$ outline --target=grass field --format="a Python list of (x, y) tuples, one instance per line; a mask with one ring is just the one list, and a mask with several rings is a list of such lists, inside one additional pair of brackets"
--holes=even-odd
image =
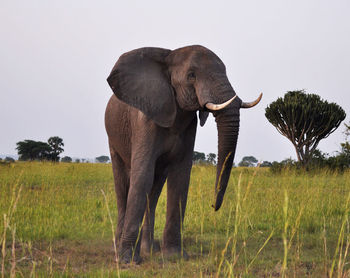
[[(269, 170), (237, 168), (233, 170), (222, 208), (216, 213), (211, 206), (214, 201), (215, 168), (208, 166), (193, 166), (183, 234), (183, 245), (190, 256), (189, 260), (166, 261), (160, 253), (145, 258), (140, 266), (124, 266), (115, 264), (112, 230), (117, 219), (117, 213), (111, 167), (107, 164), (41, 163), (18, 163), (0, 166), (0, 261), (2, 277), (185, 277), (350, 277), (350, 262), (349, 258), (350, 236), (349, 212), (350, 208), (350, 172), (335, 174), (324, 171), (316, 174), (285, 172), (281, 174), (271, 174)], [(157, 208), (155, 237), (160, 239), (165, 222), (166, 194), (164, 189)]]

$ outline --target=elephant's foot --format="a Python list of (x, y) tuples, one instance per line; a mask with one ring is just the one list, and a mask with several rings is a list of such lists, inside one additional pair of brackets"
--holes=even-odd
[(141, 263), (142, 261), (142, 259), (138, 253), (131, 249), (126, 249), (128, 250), (119, 251), (118, 253), (118, 257), (115, 259), (120, 263), (125, 264), (129, 264), (133, 263), (137, 265)]
[(141, 245), (141, 254), (144, 255), (150, 255), (155, 253), (160, 252), (161, 248), (160, 247), (160, 242), (157, 240), (150, 241), (146, 240), (142, 240)]
[(181, 259), (188, 260), (189, 258), (189, 256), (186, 251), (182, 248), (177, 246), (173, 246), (169, 247), (163, 246), (162, 249), (162, 251), (164, 258), (172, 260), (173, 259)]

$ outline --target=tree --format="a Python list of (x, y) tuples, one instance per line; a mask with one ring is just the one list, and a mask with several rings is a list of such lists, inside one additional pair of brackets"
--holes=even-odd
[(16, 143), (17, 147), (16, 147), (19, 156), (19, 160), (46, 160), (59, 161), (59, 155), (63, 150), (62, 146), (64, 146), (63, 141), (60, 137), (56, 136), (48, 138), (48, 143), (42, 142), (41, 141), (27, 140), (21, 141)]
[(272, 163), (268, 161), (263, 161), (260, 165), (260, 167), (271, 167), (272, 165)]
[(344, 124), (346, 128), (345, 133), (344, 131), (345, 137), (345, 142), (343, 143), (341, 143), (341, 152), (350, 157), (350, 144), (349, 140), (350, 134), (350, 122), (349, 125), (345, 124)]
[(47, 143), (39, 141), (28, 140), (24, 140), (16, 143), (17, 147), (16, 148), (18, 152), (19, 158), (19, 160), (46, 160), (50, 159), (50, 153), (52, 149), (51, 148)]
[(11, 157), (7, 157), (9, 156), (5, 157), (5, 160), (3, 161), (8, 162), (11, 163), (16, 161)]
[[(350, 122), (348, 126), (348, 124), (344, 124), (346, 129), (344, 133), (345, 135), (345, 142), (343, 143), (341, 143), (341, 150), (336, 157), (328, 159), (335, 163), (336, 167), (332, 167), (342, 171), (350, 167), (350, 144), (349, 140), (350, 134)], [(332, 163), (328, 163), (331, 165), (332, 165)]]
[(274, 125), (278, 132), (289, 139), (295, 147), (298, 161), (306, 168), (320, 141), (327, 137), (337, 129), (346, 116), (345, 112), (339, 105), (322, 100), (317, 94), (307, 94), (302, 90), (300, 91), (290, 91), (285, 94), (283, 98), (279, 98), (268, 106), (265, 111), (265, 115), (269, 122)]
[(75, 159), (75, 163), (80, 163), (80, 159)]
[(68, 163), (72, 162), (72, 158), (68, 156), (63, 156), (65, 157), (61, 158), (61, 162), (68, 162)]
[(258, 161), (254, 156), (246, 156), (244, 157), (243, 157), (241, 162), (237, 165), (240, 167), (254, 167), (255, 165)]
[(209, 153), (207, 156), (207, 162), (210, 164), (216, 165), (216, 154), (212, 153)]
[(105, 163), (109, 161), (111, 159), (107, 156), (103, 155), (95, 158), (97, 162), (101, 163)]
[(201, 152), (194, 151), (193, 154), (193, 159), (192, 159), (194, 163), (204, 163), (206, 159), (205, 158), (205, 153), (201, 153)]
[(48, 144), (50, 145), (51, 149), (50, 155), (52, 161), (58, 162), (60, 158), (59, 156), (64, 150), (62, 147), (64, 146), (63, 139), (57, 136), (53, 136), (55, 137), (50, 137), (48, 140)]

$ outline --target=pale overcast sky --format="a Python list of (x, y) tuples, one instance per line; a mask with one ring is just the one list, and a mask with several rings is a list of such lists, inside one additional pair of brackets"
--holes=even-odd
[[(16, 154), (16, 142), (26, 139), (46, 141), (50, 136), (61, 136), (65, 141), (65, 155), (76, 157), (94, 157), (105, 154), (109, 155), (107, 139), (104, 127), (104, 109), (112, 93), (105, 79), (121, 53), (140, 47), (151, 46), (173, 49), (192, 44), (200, 44), (214, 51), (226, 65), (228, 76), (238, 95), (247, 102), (256, 98), (261, 91), (265, 94), (257, 108), (241, 111), (241, 127), (235, 162), (238, 163), (243, 156), (252, 155), (261, 160), (281, 160), (288, 157), (296, 158), (292, 144), (278, 133), (264, 116), (266, 106), (289, 90), (304, 89), (309, 93), (316, 93), (330, 102), (337, 102), (350, 116), (350, 1), (295, 0), (291, 1), (187, 1), (183, 0), (169, 1), (55, 1), (33, 0), (29, 1), (1, 0), (0, 11), (0, 154)], [(217, 134), (215, 122), (212, 116), (204, 127), (198, 127), (195, 149), (206, 153), (217, 151)], [(344, 141), (343, 124), (336, 132), (320, 143), (320, 150), (330, 153), (339, 150), (339, 144)]]

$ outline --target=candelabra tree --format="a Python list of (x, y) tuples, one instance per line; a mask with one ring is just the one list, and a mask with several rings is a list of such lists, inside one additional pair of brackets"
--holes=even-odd
[(305, 167), (307, 167), (313, 154), (321, 140), (327, 137), (337, 129), (346, 116), (345, 112), (340, 106), (335, 103), (329, 103), (315, 94), (307, 94), (302, 90), (297, 91), (290, 91), (285, 94), (283, 98), (279, 98), (268, 106), (265, 110), (265, 115), (269, 122), (274, 125), (278, 132), (289, 139), (295, 147), (298, 161)]

